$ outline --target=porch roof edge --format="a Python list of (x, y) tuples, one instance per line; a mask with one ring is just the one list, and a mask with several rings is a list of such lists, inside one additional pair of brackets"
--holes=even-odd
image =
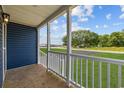
[(54, 19), (60, 15), (61, 14), (65, 12), (65, 10), (69, 8), (69, 7), (73, 7), (72, 8), (76, 6), (77, 5), (64, 5), (61, 7), (49, 16), (36, 27), (39, 28), (48, 22)]

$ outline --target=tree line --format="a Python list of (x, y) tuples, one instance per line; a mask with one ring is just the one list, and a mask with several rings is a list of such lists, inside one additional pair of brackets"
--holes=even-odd
[[(124, 30), (116, 32), (114, 32), (110, 34), (99, 35), (96, 33), (89, 30), (80, 30), (76, 31), (73, 31), (72, 34), (72, 47), (84, 48), (89, 47), (124, 47)], [(67, 35), (63, 37), (63, 45), (67, 45)]]

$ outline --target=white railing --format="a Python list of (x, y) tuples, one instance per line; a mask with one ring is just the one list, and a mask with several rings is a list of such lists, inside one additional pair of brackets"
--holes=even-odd
[[(76, 85), (80, 87), (86, 87), (86, 88), (90, 87), (94, 88), (95, 87), (120, 87), (124, 87), (124, 68), (124, 60), (120, 60), (107, 58), (97, 57), (85, 55), (76, 54), (72, 54), (70, 55), (71, 57), (71, 74), (70, 81), (71, 83)], [(58, 75), (66, 79), (66, 63), (67, 55), (68, 54), (64, 53), (50, 51), (48, 52), (49, 58), (48, 69), (54, 72)]]
[[(124, 86), (122, 86), (122, 67), (124, 64), (124, 60), (118, 60), (107, 58), (97, 57), (85, 55), (73, 54), (71, 54), (71, 63), (72, 67), (71, 69), (72, 71), (71, 76), (72, 74), (71, 79), (74, 83), (84, 87), (101, 87), (99, 88), (103, 87), (124, 87)], [(124, 71), (124, 68), (123, 69)]]
[(49, 58), (48, 69), (51, 70), (65, 79), (66, 79), (66, 58), (67, 60), (66, 55), (65, 53), (62, 53), (50, 51), (49, 54), (48, 52)]
[(40, 56), (40, 64), (41, 64), (45, 67), (46, 67), (47, 61), (47, 54), (45, 54), (45, 53), (41, 51)]

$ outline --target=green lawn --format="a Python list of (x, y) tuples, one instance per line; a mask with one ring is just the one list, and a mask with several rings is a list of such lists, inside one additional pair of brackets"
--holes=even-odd
[[(124, 54), (120, 54), (106, 53), (98, 53), (96, 54), (91, 54), (91, 56), (95, 56), (100, 57), (110, 58), (117, 59), (124, 60)], [(52, 51), (61, 52), (66, 52), (66, 49), (64, 48), (51, 48)], [(40, 50), (45, 53), (47, 53), (47, 49), (45, 48), (41, 48)], [(96, 49), (96, 50), (100, 50), (100, 49), (102, 50), (105, 49), (105, 48), (102, 49), (102, 48), (98, 48), (98, 49), (94, 48), (94, 51)], [(112, 48), (106, 48), (106, 50), (108, 49), (108, 50), (112, 51), (114, 49)], [(118, 48), (120, 49), (115, 48), (117, 49), (115, 50), (123, 49), (122, 52), (124, 49), (124, 48), (120, 47)], [(93, 48), (89, 49), (92, 50)], [(86, 50), (88, 49), (87, 47)], [(74, 50), (75, 50), (75, 49), (74, 48)], [(76, 50), (77, 50), (77, 49), (76, 48)]]
[[(110, 51), (123, 52), (124, 52), (124, 47), (98, 47), (100, 48), (96, 47), (92, 47), (94, 48), (80, 48), (80, 49), (89, 50), (97, 50)], [(76, 49), (77, 49), (77, 48), (73, 48)], [(78, 50), (79, 50), (79, 49), (78, 49)]]
[[(111, 82), (110, 84), (112, 88), (117, 87), (118, 83), (118, 65), (112, 64), (111, 65), (111, 69), (110, 67), (111, 71), (110, 78), (111, 78)], [(124, 60), (124, 54), (120, 54), (106, 53), (99, 53), (95, 54), (92, 54), (92, 56), (102, 57), (107, 58), (119, 59)], [(102, 63), (102, 87), (107, 87), (107, 63)], [(92, 87), (92, 76), (91, 78), (92, 74), (92, 65), (91, 60), (88, 60), (88, 87)], [(95, 87), (98, 87), (98, 67), (99, 63), (97, 62), (96, 62), (94, 64), (94, 76), (95, 82), (94, 80)], [(86, 66), (85, 65), (85, 60), (83, 60), (82, 63), (82, 72), (83, 70), (82, 74), (84, 75), (82, 75), (83, 83), (82, 81), (84, 87), (85, 85), (85, 79), (86, 75), (85, 70)], [(61, 52), (65, 52), (67, 51), (63, 48), (53, 48), (50, 50)], [(124, 73), (123, 75), (124, 71), (124, 66), (122, 66), (122, 87), (124, 87)], [(80, 66), (80, 62), (78, 62), (78, 77), (79, 83), (80, 81), (80, 69), (81, 71)], [(74, 72), (74, 81), (76, 81), (76, 64), (77, 62), (75, 62), (74, 67), (75, 71)], [(43, 48), (40, 50), (46, 53), (46, 49), (44, 48)], [(112, 50), (111, 47), (109, 50), (113, 51)], [(120, 50), (118, 49), (116, 48), (116, 50)], [(119, 48), (122, 49), (124, 48)]]

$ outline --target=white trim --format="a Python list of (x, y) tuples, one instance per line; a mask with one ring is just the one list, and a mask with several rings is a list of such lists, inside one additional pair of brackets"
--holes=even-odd
[(49, 67), (48, 68), (49, 64), (48, 66), (49, 62), (49, 55), (48, 51), (50, 51), (50, 23), (48, 21), (47, 26), (47, 63), (46, 61), (47, 70), (48, 72), (48, 69)]
[(5, 24), (5, 73), (6, 75), (7, 67), (7, 24)]
[(40, 64), (40, 28), (37, 28), (37, 64)]
[(3, 77), (2, 86), (3, 88), (3, 84), (4, 82), (7, 69), (7, 45), (6, 47), (7, 43), (7, 28), (6, 27), (8, 26), (4, 23), (2, 23), (2, 58), (3, 72)]
[(4, 23), (2, 23), (2, 63), (3, 67), (1, 68), (3, 68), (2, 73), (3, 74), (2, 77), (3, 75), (2, 79), (3, 79), (2, 84), (2, 88), (3, 86), (3, 84), (5, 76), (4, 75), (5, 75), (4, 70)]
[(2, 24), (2, 59), (3, 71), (3, 75), (2, 88), (4, 83), (6, 73), (7, 71), (7, 24), (3, 23)]
[(72, 25), (71, 18), (71, 9), (70, 6), (67, 10), (67, 24), (66, 22), (67, 26), (67, 64), (66, 68), (67, 72), (66, 71), (67, 75), (67, 85), (70, 86), (71, 74), (71, 56), (70, 55), (72, 51), (71, 46), (71, 27), (72, 29), (71, 23)]
[(4, 23), (2, 23), (2, 64), (3, 68), (2, 66), (3, 69), (3, 73), (2, 71), (3, 75), (2, 74), (3, 77), (2, 86), (4, 81), (5, 76), (4, 69)]

